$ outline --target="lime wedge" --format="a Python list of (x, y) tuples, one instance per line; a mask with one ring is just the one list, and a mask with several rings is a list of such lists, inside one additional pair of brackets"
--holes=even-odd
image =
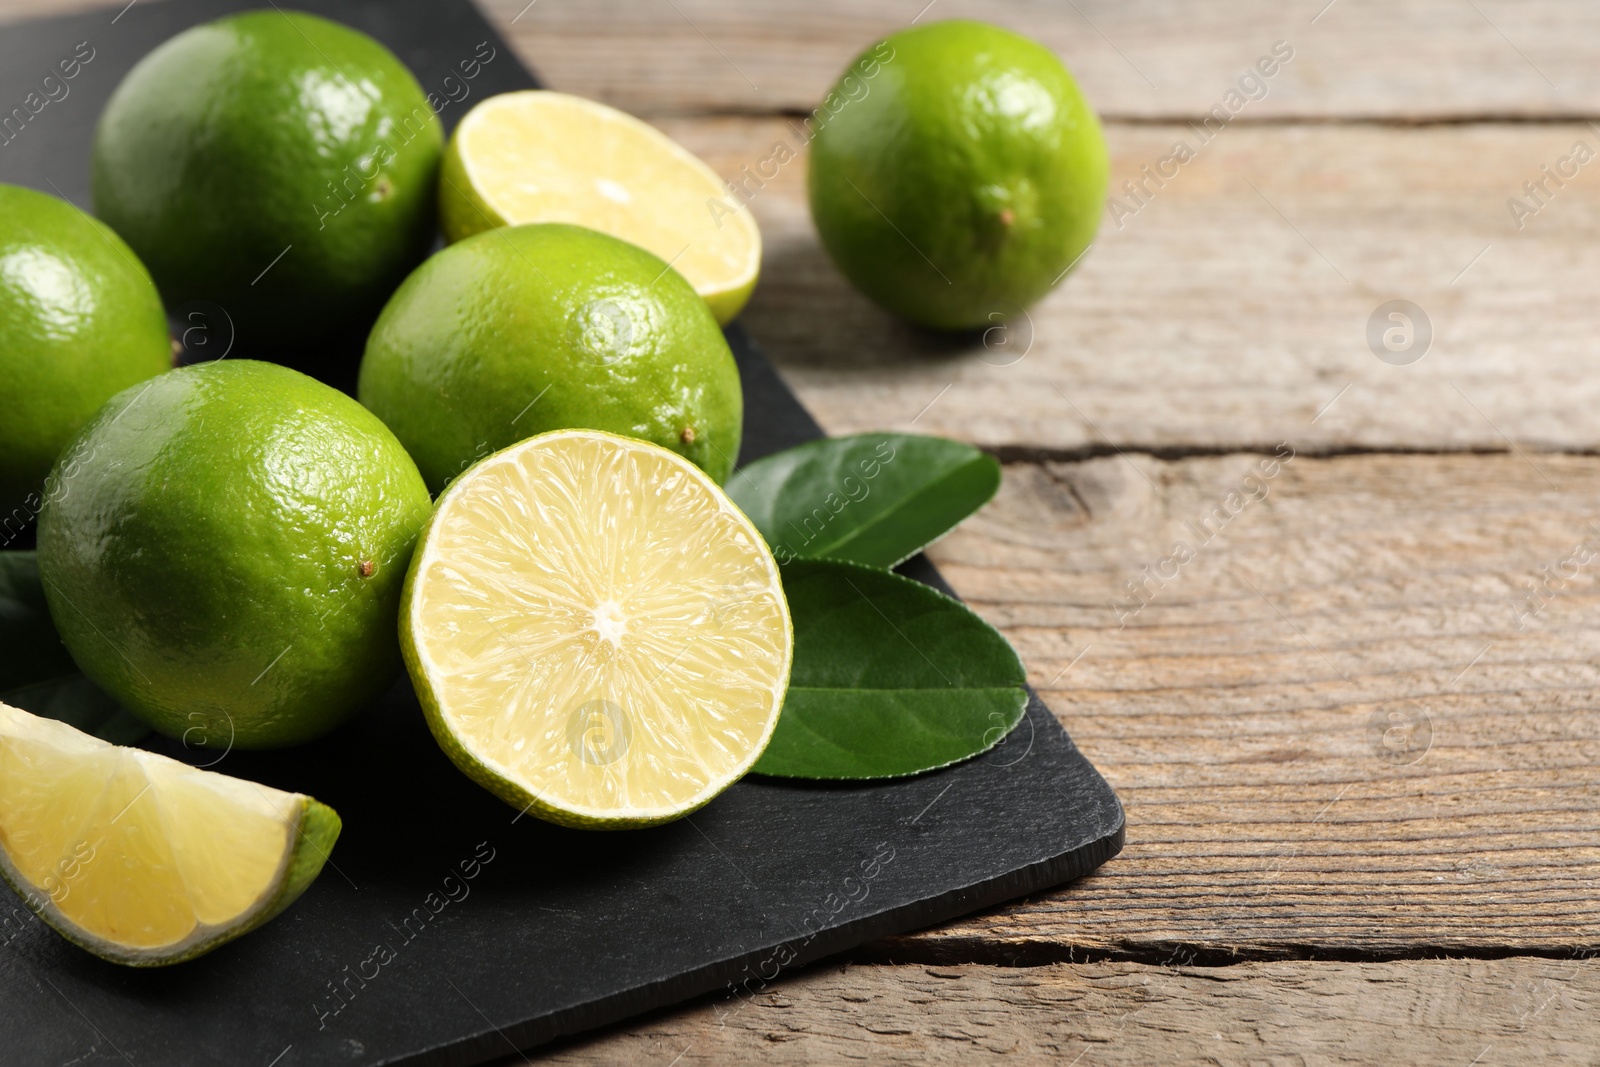
[(750, 769), (773, 733), (785, 694), (792, 656), (792, 629), (777, 567), (758, 531), (702, 471), (678, 455), (652, 444), (595, 431), (570, 429), (531, 438), (483, 460), (454, 481), (442, 496), (412, 562), (401, 617), (402, 649), (436, 740), (463, 772), (515, 807), (564, 826), (629, 829), (666, 822), (703, 806)]
[(487, 98), (467, 114), (450, 140), (442, 167), (440, 207), (443, 230), (451, 243), (492, 227), (553, 222), (581, 225), (636, 244), (673, 265), (709, 304), (720, 325), (732, 321), (748, 300), (757, 280), (761, 255), (761, 235), (748, 208), (705, 163), (652, 126), (603, 104), (551, 91), (520, 91)]
[(109, 961), (132, 966), (160, 966), (195, 958), (255, 928), (290, 905), (317, 877), (341, 829), (338, 814), (316, 800), (186, 765), (160, 755), (109, 744), (61, 723), (0, 704), (0, 874), (41, 918), (74, 943)]

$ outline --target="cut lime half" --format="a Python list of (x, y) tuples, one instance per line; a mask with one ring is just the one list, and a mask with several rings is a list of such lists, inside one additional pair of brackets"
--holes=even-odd
[(437, 741), (462, 770), (513, 806), (554, 822), (586, 828), (634, 828), (666, 822), (698, 809), (748, 771), (769, 741), (783, 703), (792, 655), (792, 629), (777, 567), (758, 531), (697, 466), (657, 445), (595, 431), (571, 430), (531, 438), (483, 460), (454, 481), (441, 498), (411, 565), (401, 617), (402, 647), (415, 686)]
[(744, 201), (705, 163), (654, 127), (604, 104), (556, 92), (535, 90), (502, 94), (484, 100), (465, 116), (447, 146), (440, 183), (440, 215), (446, 237), (453, 242), (495, 226), (566, 222), (598, 230), (647, 249), (678, 270), (710, 306), (720, 325), (732, 321), (748, 300), (758, 277), (762, 245), (758, 227)]

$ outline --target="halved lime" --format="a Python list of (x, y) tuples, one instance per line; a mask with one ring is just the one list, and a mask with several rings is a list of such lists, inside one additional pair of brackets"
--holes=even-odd
[(721, 325), (731, 321), (746, 304), (757, 280), (761, 256), (761, 234), (745, 203), (703, 161), (650, 125), (601, 103), (551, 91), (522, 91), (487, 98), (466, 115), (447, 146), (440, 185), (440, 215), (445, 235), (453, 242), (492, 227), (550, 222), (568, 223), (596, 229), (645, 248), (676, 268), (707, 302)]
[(0, 704), (0, 873), (40, 917), (68, 939), (105, 960), (132, 966), (158, 966), (193, 959), (257, 927), (290, 905), (316, 879), (341, 829), (339, 815), (314, 799), (189, 766), (149, 752), (109, 744), (64, 724)]
[(785, 694), (792, 656), (792, 629), (777, 567), (758, 531), (701, 469), (660, 446), (596, 431), (556, 431), (518, 443), (470, 468), (443, 494), (412, 562), (401, 619), (401, 647), (436, 740), (463, 771), (515, 807), (560, 824), (591, 828), (632, 828), (667, 822), (701, 807), (750, 769), (771, 737)]

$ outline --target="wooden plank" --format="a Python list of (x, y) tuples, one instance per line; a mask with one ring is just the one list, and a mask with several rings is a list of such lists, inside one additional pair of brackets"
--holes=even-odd
[[(1594, 374), (1591, 280), (1600, 274), (1600, 161), (1583, 167), (1517, 228), (1506, 201), (1561, 160), (1581, 141), (1600, 159), (1600, 135), (1586, 125), (1465, 126), (1404, 130), (1365, 126), (1236, 127), (1223, 130), (1132, 216), (1103, 222), (1099, 239), (1072, 277), (1010, 328), (958, 339), (916, 331), (883, 314), (852, 289), (825, 258), (809, 219), (803, 157), (778, 167), (775, 146), (804, 143), (798, 119), (662, 120), (661, 125), (746, 189), (766, 239), (764, 277), (743, 321), (831, 432), (910, 427), (1030, 454), (1083, 450), (1268, 448), (1287, 438), (1303, 449), (1506, 449), (1508, 437), (1526, 448), (1600, 449), (1600, 379)], [(1368, 344), (1368, 323), (1381, 304), (1398, 297), (1418, 303), (1432, 322), (1432, 347), (1418, 362), (1400, 367), (1380, 360)], [(1189, 127), (1111, 127), (1116, 186), (1167, 156), (1177, 138), (1199, 143)]]
[[(100, 8), (108, 8), (113, 16), (127, 2), (116, 3), (111, 0), (0, 0), (0, 22), (18, 21), (23, 19), (46, 18)], [(144, 0), (148, 3), (154, 0)]]
[[(1600, 947), (1600, 458), (1567, 456), (1221, 456), (1167, 462), (1136, 454), (1078, 463), (1010, 464), (998, 499), (931, 552), (950, 582), (1017, 645), (1034, 683), (1126, 804), (1127, 850), (1086, 880), (1034, 900), (879, 946), (877, 959), (1023, 961), (1126, 955), (1148, 961), (1177, 947), (1209, 957), (1555, 953)], [(1552, 574), (1549, 592), (1531, 600), (1526, 588)], [(1007, 741), (1024, 759), (1026, 736)]]
[(713, 1000), (559, 1048), (540, 1057), (540, 1063), (570, 1067), (592, 1064), (871, 1063), (897, 1064), (1027, 1062), (1138, 1067), (1158, 1063), (1282, 1065), (1401, 1064), (1428, 1067), (1530, 1063), (1590, 1063), (1600, 1036), (1600, 962), (1515, 958), (1490, 961), (1424, 961), (1389, 963), (1272, 963), (1200, 968), (1113, 963), (1026, 968), (857, 966), (816, 968), (749, 998)]
[[(584, 3), (486, 0), (485, 9), (525, 59), (557, 87), (644, 114), (806, 112), (815, 107), (852, 57), (880, 36), (920, 21), (960, 17), (981, 18), (1034, 36), (1060, 54), (1104, 116), (1144, 120), (1199, 116), (1217, 106), (1256, 60), (1281, 39), (1294, 49), (1294, 58), (1264, 86), (1265, 96), (1237, 107), (1237, 121), (1352, 118), (1407, 121), (1493, 117), (1600, 116), (1600, 75), (1592, 61), (1592, 43), (1600, 32), (1600, 8), (1586, 0), (1477, 0), (1471, 5), (1452, 0), (1296, 0), (1220, 0), (1200, 6), (1180, 0), (935, 0), (904, 0), (870, 5), (834, 0), (797, 5), (778, 0), (601, 0)], [(105, 5), (107, 0), (3, 0), (0, 19), (36, 17)]]
[(1471, 5), (1452, 0), (1224, 0), (1200, 5), (1178, 0), (935, 0), (864, 4), (841, 0), (796, 4), (780, 0), (675, 0), (671, 3), (606, 0), (581, 4), (492, 0), (486, 5), (523, 54), (554, 86), (641, 113), (811, 111), (854, 56), (881, 36), (921, 21), (972, 16), (1036, 37), (1063, 57), (1095, 105), (1108, 117), (1148, 119), (1200, 115), (1220, 103), (1252, 64), (1281, 39), (1294, 49), (1294, 59), (1265, 86), (1265, 96), (1238, 109), (1241, 120), (1350, 117), (1408, 120), (1493, 116), (1600, 115), (1600, 73), (1593, 64), (1593, 43), (1600, 35), (1600, 9), (1585, 0), (1477, 0)]

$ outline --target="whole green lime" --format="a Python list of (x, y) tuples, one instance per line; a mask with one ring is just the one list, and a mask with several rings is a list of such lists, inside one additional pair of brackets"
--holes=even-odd
[(167, 324), (157, 289), (135, 255), (115, 233), (71, 204), (32, 190), (0, 184), (0, 392), (6, 412), (0, 418), (0, 514), (7, 536), (14, 534), (39, 511), (45, 478), (60, 451), (106, 400), (124, 388), (169, 369), (172, 357)]
[(858, 57), (825, 100), (810, 147), (809, 188), (812, 213), (823, 244), (840, 270), (871, 300), (914, 323), (944, 329), (987, 327), (1020, 311), (1052, 289), (1089, 245), (1097, 229), (1107, 185), (1108, 157), (1097, 118), (1059, 58), (1038, 43), (995, 26), (953, 19), (910, 29), (884, 39)]
[(720, 484), (731, 474), (740, 444), (743, 410), (740, 376), (731, 351), (707, 305), (666, 262), (634, 245), (581, 226), (541, 224), (490, 230), (459, 241), (428, 259), (396, 292), (371, 332), (360, 373), (358, 397), (401, 439), (435, 493), (478, 459), (540, 432), (571, 428), (602, 430), (651, 441), (689, 458)]
[(413, 76), (390, 51), (364, 34), (313, 15), (275, 10), (235, 15), (190, 29), (161, 45), (138, 63), (115, 90), (100, 119), (92, 151), (95, 212), (122, 235), (146, 262), (170, 305), (201, 299), (220, 305), (232, 320), (240, 351), (256, 352), (365, 328), (401, 279), (425, 256), (435, 236), (435, 184), (442, 143), (442, 126)]
[(393, 434), (354, 400), (291, 369), (263, 362), (227, 360), (178, 369), (114, 397), (64, 451), (50, 475), (38, 536), (38, 563), (52, 617), (74, 659), (89, 677), (156, 728), (191, 745), (269, 747), (304, 742), (336, 726), (390, 684), (400, 662), (397, 633), (399, 599), (410, 555), (431, 504), (421, 477)]

